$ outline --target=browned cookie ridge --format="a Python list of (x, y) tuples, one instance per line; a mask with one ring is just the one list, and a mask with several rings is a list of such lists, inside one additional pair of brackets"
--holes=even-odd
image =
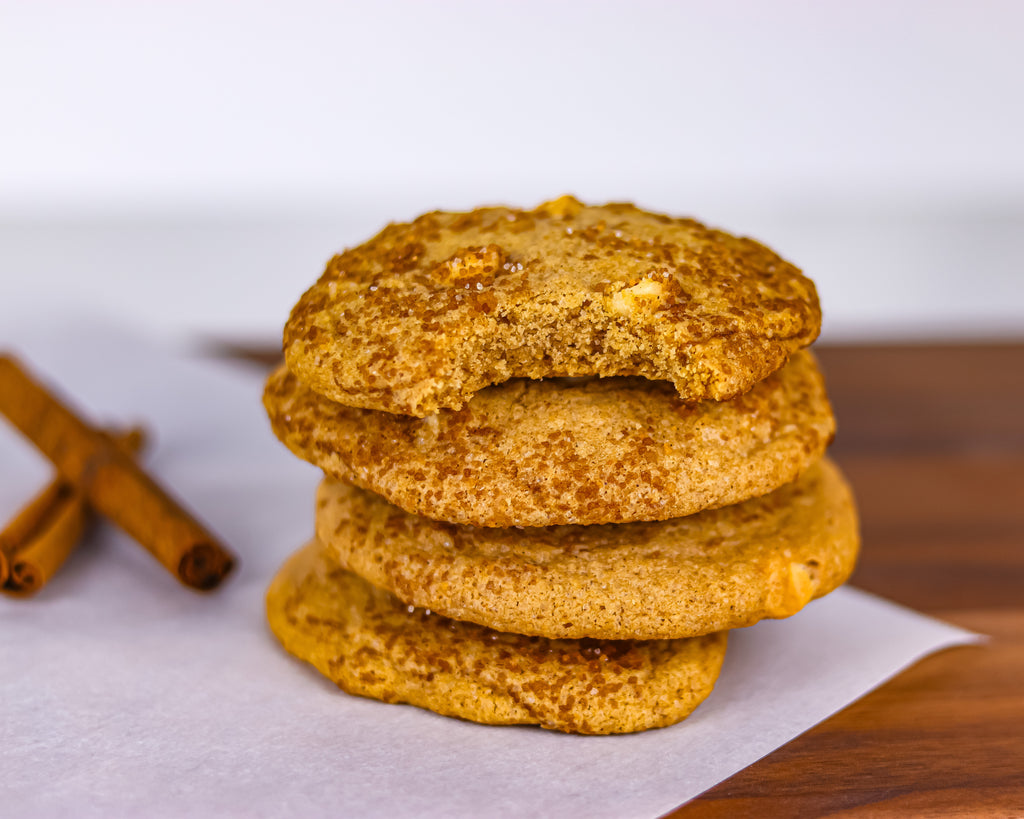
[(346, 691), (387, 702), (412, 704), (447, 715), (489, 724), (532, 724), (563, 731), (590, 734), (622, 733), (666, 726), (684, 719), (711, 691), (720, 670), (727, 642), (725, 633), (687, 640), (638, 641), (554, 640), (501, 633), (410, 607), (337, 566), (315, 542), (290, 557), (273, 580), (267, 595), (267, 615), (272, 630), (289, 652), (311, 664)]
[(850, 490), (835, 466), (824, 458), (795, 481), (768, 495), (728, 507), (660, 522), (514, 529), (490, 529), (443, 523), (403, 512), (376, 495), (327, 479), (320, 487), (317, 506), (317, 536), (349, 569), (411, 604), (503, 631), (557, 638), (651, 639), (687, 637), (751, 625), (761, 619), (787, 617), (843, 583), (852, 571), (859, 546), (857, 519)]
[(672, 382), (683, 400), (727, 399), (741, 393), (782, 365), (790, 354), (814, 341), (820, 329), (820, 310), (814, 285), (799, 270), (759, 243), (709, 228), (695, 221), (646, 212), (626, 203), (589, 207), (567, 196), (529, 211), (497, 206), (464, 213), (433, 212), (406, 224), (391, 224), (374, 238), (333, 258), (319, 281), (300, 298), (285, 328), (284, 347), (289, 368), (314, 391), (345, 405), (423, 417), (442, 408), (460, 409), (479, 389), (514, 378), (633, 375)]
[(444, 521), (492, 527), (611, 523), (677, 517), (763, 495), (792, 480), (822, 455), (835, 429), (821, 374), (810, 352), (800, 351), (784, 366), (743, 395), (725, 402), (705, 401), (687, 406), (669, 383), (636, 378), (531, 381), (517, 379), (479, 391), (462, 410), (443, 410), (424, 419), (344, 406), (317, 395), (283, 367), (270, 377), (263, 400), (276, 434), (294, 453), (339, 479), (376, 492), (408, 512)]

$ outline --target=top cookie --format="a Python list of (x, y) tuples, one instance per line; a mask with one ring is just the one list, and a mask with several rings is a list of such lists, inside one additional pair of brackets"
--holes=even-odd
[(430, 212), (407, 224), (392, 224), (368, 242), (333, 258), (319, 281), (300, 298), (285, 328), (284, 347), (289, 369), (313, 390), (341, 404), (423, 417), (444, 408), (459, 409), (481, 388), (516, 377), (637, 375), (672, 382), (683, 400), (727, 399), (741, 393), (782, 365), (790, 353), (813, 342), (820, 328), (820, 310), (814, 285), (800, 271), (757, 242), (708, 228), (695, 221), (646, 212), (626, 203), (588, 208), (569, 196), (528, 211), (495, 206), (464, 213)]

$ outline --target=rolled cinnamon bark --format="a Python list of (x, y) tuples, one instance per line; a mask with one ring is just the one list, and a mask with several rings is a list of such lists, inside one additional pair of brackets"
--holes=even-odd
[[(29, 596), (36, 593), (55, 575), (79, 542), (90, 515), (84, 496), (62, 478), (57, 478), (23, 508), (0, 534), (0, 554), (4, 559), (8, 571), (0, 577), (0, 591), (15, 596)], [(145, 436), (141, 429), (135, 428), (125, 434), (111, 437), (111, 441), (129, 455), (134, 455), (144, 446)]]
[(2, 355), (0, 359), (0, 411), (53, 462), (61, 476), (78, 490), (95, 510), (107, 517), (146, 548), (185, 585), (202, 590), (214, 589), (234, 566), (234, 558), (211, 534), (163, 490), (101, 431), (89, 426), (30, 376), (10, 356)]
[(8, 551), (10, 574), (3, 587), (4, 592), (19, 595), (31, 595), (40, 590), (52, 577), (68, 557), (81, 537), (88, 515), (84, 498), (62, 479), (57, 479), (50, 484), (39, 498), (49, 501), (49, 506), (35, 531)]
[(52, 516), (59, 501), (61, 481), (57, 480), (50, 483), (45, 489), (26, 504), (15, 516), (0, 533), (0, 588), (5, 588), (10, 578), (11, 566), (15, 553), (44, 529), (48, 519)]

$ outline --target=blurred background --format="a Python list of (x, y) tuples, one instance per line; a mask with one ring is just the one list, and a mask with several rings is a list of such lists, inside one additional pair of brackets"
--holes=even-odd
[(273, 342), (291, 306), (335, 251), (430, 208), (463, 209), (486, 203), (535, 204), (569, 191), (588, 201), (627, 200), (759, 238), (817, 280), (826, 313), (824, 338), (835, 341), (984, 339), (1024, 336), (1024, 4), (1013, 0), (808, 2), (567, 2), (312, 2), (0, 0), (0, 333), (25, 321), (107, 316), (183, 344), (210, 337)]

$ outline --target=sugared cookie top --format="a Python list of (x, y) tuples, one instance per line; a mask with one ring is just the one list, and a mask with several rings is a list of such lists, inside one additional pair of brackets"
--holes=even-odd
[(783, 367), (734, 400), (684, 404), (669, 383), (638, 378), (512, 380), (478, 391), (462, 410), (444, 410), (423, 419), (345, 406), (313, 393), (283, 366), (269, 379), (263, 400), (276, 433), (294, 453), (342, 480), (376, 492), (406, 511), (450, 522), (493, 527), (609, 523), (677, 517), (763, 495), (792, 480), (822, 455), (835, 429), (822, 378), (809, 351), (800, 351)]
[(481, 388), (516, 377), (635, 375), (672, 382), (684, 400), (726, 399), (741, 393), (783, 364), (789, 354), (815, 340), (821, 324), (815, 286), (799, 270), (759, 243), (706, 227), (695, 221), (646, 212), (626, 203), (588, 207), (567, 196), (530, 210), (494, 207), (463, 213), (432, 212), (406, 224), (392, 224), (368, 242), (333, 258), (319, 281), (302, 296), (285, 327), (284, 344), (288, 367), (313, 390), (341, 404), (423, 417), (442, 408), (460, 408)]
[(316, 535), (344, 566), (405, 602), (504, 632), (558, 638), (646, 639), (681, 638), (752, 625), (762, 619), (788, 617), (844, 582), (853, 569), (859, 546), (856, 510), (848, 487), (835, 465), (824, 458), (799, 478), (770, 494), (727, 507), (665, 521), (606, 525), (500, 529), (454, 525), (404, 513), (374, 494), (327, 479), (317, 493)]
[(727, 636), (723, 633), (693, 639), (647, 641), (551, 640), (493, 631), (477, 625), (450, 620), (429, 611), (408, 607), (390, 594), (339, 568), (315, 542), (292, 556), (274, 578), (266, 599), (269, 624), (287, 651), (308, 662), (347, 692), (395, 703), (408, 703), (443, 714), (489, 724), (536, 724), (548, 729), (587, 734), (625, 733), (666, 726), (682, 720), (711, 692), (724, 658)]

